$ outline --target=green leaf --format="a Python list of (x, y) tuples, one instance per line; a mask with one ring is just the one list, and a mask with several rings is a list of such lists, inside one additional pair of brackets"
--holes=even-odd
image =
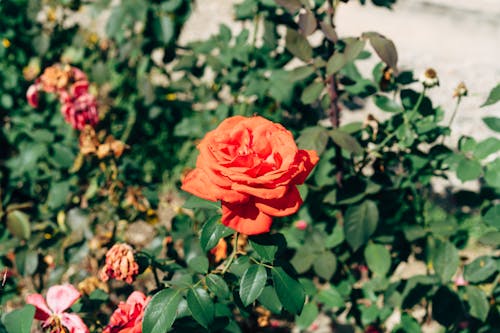
[(190, 196), (189, 196), (185, 203), (184, 202), (183, 208), (190, 209), (215, 209), (219, 210), (221, 209), (220, 204), (219, 202), (215, 202), (209, 201), (192, 195)]
[(500, 151), (500, 140), (494, 137), (490, 137), (478, 143), (475, 150), (474, 151), (474, 155), (477, 159), (481, 160), (496, 152)]
[(315, 72), (315, 68), (314, 67), (310, 65), (305, 65), (307, 66), (303, 66), (295, 68), (289, 72), (288, 71), (290, 80), (295, 81), (293, 82), (305, 80), (306, 79)]
[(302, 6), (300, 0), (275, 0), (275, 1), (278, 5), (282, 6), (288, 11), (292, 14), (293, 14), (299, 10)]
[(500, 230), (500, 204), (498, 204), (488, 209), (488, 210), (483, 217), (483, 221), (489, 225), (490, 225)]
[(220, 239), (228, 236), (234, 233), (234, 230), (227, 227), (222, 224), (220, 220), (220, 216), (215, 216), (208, 220), (203, 226), (201, 230), (200, 241), (201, 246), (204, 251), (208, 251), (215, 247), (218, 243)]
[(366, 200), (361, 205), (351, 206), (347, 209), (344, 219), (344, 232), (347, 241), (354, 251), (367, 242), (371, 236), (376, 230), (379, 218), (378, 209), (375, 203), (370, 200)]
[(330, 251), (326, 251), (317, 256), (313, 264), (313, 268), (317, 275), (322, 278), (326, 280), (330, 280), (335, 272), (337, 267), (337, 259), (335, 255)]
[(70, 192), (70, 182), (66, 180), (67, 181), (54, 182), (51, 184), (50, 189), (48, 194), (47, 203), (48, 207), (53, 210), (59, 208), (65, 204), (67, 199)]
[(266, 286), (263, 290), (260, 296), (258, 297), (258, 301), (267, 309), (272, 312), (276, 314), (280, 314), (282, 310), (282, 305), (277, 295), (274, 287), (272, 286)]
[(328, 133), (327, 129), (321, 126), (315, 126), (313, 127), (307, 127), (302, 130), (300, 135), (297, 139), (297, 144), (300, 149), (311, 150), (315, 150), (320, 156), (324, 152), (328, 142)]
[(280, 247), (285, 248), (286, 246), (286, 241), (282, 234), (276, 233), (278, 234), (266, 234), (249, 237), (249, 241), (252, 247), (260, 258), (265, 261), (272, 262), (274, 261), (277, 252)]
[(402, 333), (422, 333), (421, 328), (417, 320), (410, 315), (406, 313), (403, 313), (401, 317), (401, 323), (396, 330), (393, 330), (393, 332)]
[(242, 302), (244, 306), (247, 306), (255, 301), (259, 296), (262, 292), (265, 286), (267, 279), (267, 274), (266, 270), (263, 266), (259, 265), (251, 265), (245, 272), (242, 277), (240, 281), (240, 287), (239, 294)]
[(313, 51), (309, 43), (305, 37), (296, 31), (292, 29), (287, 29), (286, 40), (286, 47), (293, 55), (302, 60), (306, 62), (310, 60), (313, 55)]
[(7, 214), (7, 228), (11, 234), (20, 239), (26, 240), (30, 238), (31, 234), (31, 229), (30, 225), (29, 216), (23, 212), (18, 210), (14, 210)]
[(481, 256), (473, 261), (473, 262), (465, 266), (464, 271), (464, 279), (472, 283), (480, 283), (486, 280), (490, 277), (497, 272), (497, 265), (495, 261), (492, 257), (488, 256)]
[(487, 184), (492, 187), (499, 188), (500, 188), (500, 158), (498, 158), (493, 161), (487, 164), (485, 170), (484, 178)]
[(304, 290), (301, 284), (296, 280), (291, 277), (280, 267), (272, 267), (272, 278), (277, 295), (282, 304), (285, 309), (291, 313), (296, 314), (300, 314), (304, 305), (305, 299), (305, 295)]
[(206, 276), (206, 282), (208, 289), (218, 297), (218, 298), (225, 299), (229, 298), (231, 294), (226, 282), (225, 281), (221, 276), (214, 274), (210, 274)]
[(487, 99), (481, 106), (482, 107), (490, 105), (497, 103), (500, 99), (500, 84), (499, 84), (491, 90)]
[(489, 309), (489, 305), (488, 300), (484, 292), (480, 289), (474, 286), (466, 286), (465, 288), (467, 296), (467, 300), (470, 307), (470, 315), (482, 321), (482, 322), (486, 321), (488, 315)]
[(310, 35), (316, 30), (317, 26), (317, 21), (314, 14), (307, 8), (304, 9), (301, 13), (300, 11), (298, 24), (301, 31), (305, 36), (309, 36)]
[(459, 145), (459, 150), (463, 152), (473, 152), (475, 149), (477, 145), (477, 143), (475, 139), (471, 137), (465, 136), (461, 136), (463, 137), (460, 137), (458, 145)]
[(39, 35), (34, 37), (32, 41), (32, 44), (34, 49), (37, 53), (39, 55), (43, 55), (49, 50), (50, 44), (50, 36), (49, 34), (44, 32)]
[(331, 75), (336, 73), (342, 69), (347, 63), (346, 59), (343, 53), (335, 52), (329, 59), (327, 63), (327, 75)]
[(161, 15), (161, 16), (155, 19), (154, 26), (154, 30), (156, 38), (161, 42), (161, 43), (166, 44), (170, 43), (174, 35), (174, 28), (175, 30), (174, 24), (172, 20), (169, 15)]
[(197, 256), (187, 260), (187, 264), (189, 268), (198, 273), (206, 274), (208, 272), (209, 264), (207, 257), (201, 256)]
[(319, 97), (324, 88), (325, 87), (323, 82), (314, 82), (303, 90), (301, 97), (301, 102), (304, 104), (310, 104), (316, 101)]
[(458, 250), (456, 248), (452, 243), (446, 241), (440, 243), (435, 250), (433, 257), (433, 266), (436, 273), (440, 278), (442, 283), (444, 284), (449, 282), (457, 270), (460, 262)]
[(300, 330), (306, 330), (314, 321), (318, 316), (319, 312), (317, 304), (313, 303), (310, 302), (305, 305), (302, 312), (300, 316), (296, 316), (295, 323)]
[(180, 290), (170, 289), (163, 289), (152, 297), (145, 310), (142, 326), (142, 333), (165, 333), (170, 329), (176, 319), (178, 306), (182, 299)]
[(35, 307), (30, 304), (26, 304), (20, 309), (14, 310), (6, 314), (3, 320), (5, 327), (8, 332), (15, 333), (31, 333), (31, 328), (35, 313)]
[(118, 6), (114, 7), (108, 20), (106, 24), (106, 33), (107, 37), (112, 38), (116, 38), (116, 37), (119, 31), (120, 32), (123, 21), (124, 13), (125, 15), (124, 10), (122, 6)]
[(308, 245), (304, 245), (299, 248), (290, 262), (298, 273), (300, 274), (304, 273), (310, 269), (313, 264), (316, 257), (318, 253), (316, 252), (314, 248)]
[(496, 132), (500, 132), (500, 118), (496, 117), (484, 117), (486, 118), (482, 118), (483, 122), (492, 130)]
[(215, 311), (214, 305), (208, 293), (204, 289), (200, 288), (194, 289), (188, 289), (186, 300), (187, 298), (188, 307), (191, 312), (194, 319), (202, 326), (208, 329), (211, 325), (214, 319)]
[(403, 110), (402, 106), (401, 106), (397, 103), (391, 99), (386, 96), (382, 95), (375, 95), (373, 96), (375, 105), (384, 111), (393, 113), (402, 112)]
[(317, 297), (317, 301), (326, 305), (327, 307), (332, 308), (343, 308), (345, 305), (345, 303), (342, 296), (337, 290), (337, 289), (332, 286), (330, 287), (332, 288), (322, 290), (318, 293)]
[(346, 62), (350, 62), (356, 60), (356, 59), (364, 48), (365, 44), (365, 41), (361, 39), (354, 39), (348, 41), (346, 46), (344, 50), (344, 57)]
[(391, 266), (391, 256), (389, 250), (385, 246), (378, 244), (373, 243), (369, 243), (366, 247), (364, 253), (365, 259), (370, 270), (374, 273), (379, 276), (384, 276), (388, 273)]
[(355, 138), (349, 134), (339, 129), (333, 129), (329, 131), (330, 136), (335, 143), (342, 148), (354, 154), (358, 155), (362, 154), (364, 150)]
[(397, 66), (398, 56), (396, 48), (394, 44), (391, 40), (376, 32), (366, 32), (368, 33), (363, 33), (363, 37), (369, 38), (370, 43), (375, 51), (382, 61), (392, 68), (396, 70)]
[(345, 240), (344, 231), (342, 227), (339, 223), (337, 223), (330, 234), (328, 236), (325, 242), (325, 247), (329, 249), (333, 248), (339, 245)]
[(459, 163), (457, 167), (456, 173), (458, 178), (463, 182), (474, 180), (480, 177), (482, 170), (481, 164), (476, 160), (475, 160), (464, 158)]

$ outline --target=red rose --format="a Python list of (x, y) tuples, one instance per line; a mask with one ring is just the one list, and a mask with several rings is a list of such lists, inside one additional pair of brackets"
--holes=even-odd
[(128, 298), (126, 302), (120, 302), (117, 308), (112, 315), (109, 323), (103, 331), (103, 333), (142, 333), (142, 323), (145, 309), (151, 297), (146, 297), (142, 292), (134, 291)]
[(286, 216), (295, 213), (303, 202), (295, 185), (303, 183), (317, 162), (318, 157), (315, 151), (299, 150), (294, 141), (292, 134), (281, 125), (258, 116), (248, 118), (240, 116), (235, 116), (225, 120), (214, 130), (208, 133), (198, 146), (200, 152), (195, 169), (186, 175), (183, 181), (182, 189), (204, 199), (222, 202), (222, 223), (227, 226), (243, 234), (252, 235), (270, 231), (273, 216)]

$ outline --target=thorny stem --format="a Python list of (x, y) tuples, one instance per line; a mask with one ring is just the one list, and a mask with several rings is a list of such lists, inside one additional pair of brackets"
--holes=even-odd
[(234, 240), (234, 244), (232, 252), (228, 260), (228, 261), (224, 267), (221, 272), (221, 275), (224, 275), (230, 267), (236, 256), (238, 249), (238, 240), (239, 234), (237, 231), (235, 234)]
[[(330, 97), (330, 108), (328, 114), (333, 128), (338, 128), (340, 125), (340, 108), (338, 98), (338, 88), (335, 74), (333, 74), (327, 79), (328, 89), (328, 93)], [(342, 153), (340, 146), (335, 145), (335, 157), (337, 169), (336, 178), (339, 187), (342, 187), (343, 167)], [(333, 29), (335, 29), (335, 24), (334, 20), (336, 8), (338, 4), (338, 0), (329, 0), (328, 2), (329, 8), (328, 12), (330, 23)], [(329, 41), (328, 40), (329, 55), (333, 54), (334, 50), (334, 43)]]

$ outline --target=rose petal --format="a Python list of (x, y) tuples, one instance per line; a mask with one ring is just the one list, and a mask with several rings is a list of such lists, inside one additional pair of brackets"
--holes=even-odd
[(222, 202), (222, 223), (227, 226), (245, 235), (254, 235), (269, 232), (272, 222), (272, 218), (261, 211), (251, 202), (244, 204), (233, 204)]
[(45, 321), (49, 318), (52, 313), (52, 312), (48, 307), (45, 301), (45, 300), (41, 294), (31, 294), (26, 297), (26, 303), (35, 306), (36, 310), (35, 315), (35, 319), (43, 321)]
[(47, 303), (50, 309), (52, 309), (54, 313), (62, 313), (73, 305), (81, 296), (77, 289), (71, 285), (67, 284), (63, 285), (51, 286), (47, 292)]
[(303, 184), (313, 168), (318, 163), (319, 159), (315, 150), (299, 150), (297, 158), (300, 162), (299, 172), (294, 176), (293, 181), (294, 184)]
[(280, 198), (273, 199), (267, 200), (263, 200), (259, 198), (255, 198), (255, 205), (258, 209), (264, 213), (269, 215), (279, 217), (286, 216), (296, 213), (302, 203), (302, 199), (298, 190), (295, 186), (291, 186), (288, 190), (285, 195)]
[(211, 201), (216, 201), (224, 199), (224, 201), (231, 202), (244, 202), (248, 200), (248, 196), (234, 191), (222, 188), (210, 182), (206, 172), (202, 169), (197, 168), (188, 173), (183, 180), (182, 183), (181, 189), (201, 198)]
[(63, 313), (61, 316), (61, 322), (63, 326), (69, 330), (69, 333), (89, 333), (89, 329), (88, 328), (83, 321), (78, 315), (70, 313)]
[(29, 87), (26, 94), (27, 100), (29, 105), (35, 108), (38, 106), (39, 96), (39, 88), (37, 84), (33, 84), (29, 86)]
[(146, 296), (141, 292), (137, 291), (134, 291), (128, 298), (126, 301), (126, 303), (131, 304), (140, 304), (143, 306), (145, 306), (146, 305), (148, 300)]
[(233, 183), (231, 187), (234, 190), (238, 192), (257, 197), (263, 199), (274, 199), (279, 198), (284, 196), (287, 191), (287, 186), (280, 186), (272, 188), (258, 187), (252, 186), (248, 186), (244, 184), (237, 183)]

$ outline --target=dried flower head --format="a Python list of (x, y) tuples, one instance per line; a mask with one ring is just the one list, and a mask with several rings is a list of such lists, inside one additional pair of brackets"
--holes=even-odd
[(453, 97), (462, 97), (467, 96), (468, 92), (468, 90), (464, 82), (460, 82), (455, 89), (453, 95)]
[(90, 276), (85, 279), (78, 284), (78, 289), (82, 294), (89, 295), (94, 291), (98, 289), (104, 290), (105, 292), (109, 292), (109, 288), (108, 288), (107, 284), (100, 280), (95, 276)]
[(43, 73), (40, 78), (41, 89), (46, 92), (50, 93), (59, 91), (63, 89), (67, 88), (70, 81), (71, 75), (71, 67), (68, 65), (64, 65), (56, 64), (45, 69)]
[(439, 80), (437, 74), (437, 73), (433, 68), (429, 68), (420, 76), (419, 80), (424, 86), (426, 88), (431, 88), (437, 86), (439, 86)]
[(133, 282), (139, 271), (139, 266), (135, 260), (133, 250), (130, 245), (123, 243), (116, 243), (106, 254), (105, 265), (99, 273), (100, 280), (106, 281), (110, 279), (122, 280), (130, 284)]
[(216, 246), (210, 250), (210, 254), (214, 255), (214, 259), (215, 263), (218, 263), (227, 258), (227, 242), (223, 239), (225, 238), (221, 238)]

